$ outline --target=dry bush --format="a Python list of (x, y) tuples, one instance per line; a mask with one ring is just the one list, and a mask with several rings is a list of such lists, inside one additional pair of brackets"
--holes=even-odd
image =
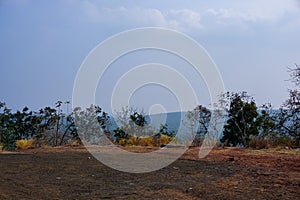
[(160, 146), (164, 146), (168, 144), (170, 140), (170, 137), (166, 135), (162, 134), (160, 140)]
[(4, 145), (0, 144), (0, 152), (3, 151), (3, 146)]
[(133, 136), (128, 139), (123, 138), (116, 141), (117, 144), (123, 146), (133, 145), (136, 146), (146, 146), (150, 147), (161, 146), (166, 146), (170, 141), (174, 140), (174, 137), (171, 137), (163, 134), (159, 137), (161, 138), (157, 138), (152, 136), (145, 136), (141, 137)]
[(252, 137), (249, 143), (249, 147), (256, 149), (263, 149), (268, 148), (269, 144), (268, 143), (268, 139), (264, 137), (258, 136), (254, 136), (256, 137)]
[(124, 140), (123, 138), (119, 140), (118, 139), (118, 144), (122, 146), (126, 146), (127, 142), (125, 138)]
[(154, 142), (153, 137), (142, 137), (138, 139), (138, 145), (141, 146), (152, 146), (150, 147), (154, 146)]
[(134, 136), (130, 137), (130, 139), (128, 140), (128, 144), (131, 145), (138, 145), (138, 138), (135, 136)]
[(67, 146), (76, 147), (83, 145), (82, 144), (82, 142), (78, 139), (72, 138), (74, 139), (69, 140), (67, 144)]
[(279, 147), (282, 148), (284, 147), (293, 148), (294, 146), (293, 140), (287, 136), (280, 136), (271, 134), (269, 137), (264, 137), (258, 136), (252, 137), (249, 143), (249, 147), (256, 149), (275, 148)]
[(293, 140), (290, 138), (286, 136), (281, 136), (271, 135), (269, 138), (269, 146), (272, 147), (286, 147), (293, 148), (294, 146)]
[(31, 139), (27, 139), (29, 140), (25, 139), (17, 140), (16, 143), (16, 148), (19, 149), (26, 149), (33, 148), (34, 146), (34, 141), (35, 141), (32, 137)]

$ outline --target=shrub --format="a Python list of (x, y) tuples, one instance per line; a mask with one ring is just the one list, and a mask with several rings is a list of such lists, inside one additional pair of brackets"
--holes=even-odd
[(0, 152), (3, 151), (3, 146), (4, 145), (0, 144)]
[(29, 140), (25, 139), (17, 140), (16, 143), (16, 148), (19, 149), (27, 149), (32, 148), (35, 146), (33, 145), (35, 140), (32, 138), (31, 139), (27, 139)]
[(138, 145), (143, 146), (154, 146), (154, 142), (153, 137), (142, 137), (138, 139)]
[(130, 139), (128, 140), (128, 144), (131, 145), (138, 145), (138, 138), (135, 136), (134, 136), (130, 137)]
[(127, 142), (126, 139), (122, 138), (121, 140), (120, 138), (117, 142), (117, 144), (118, 144), (122, 146), (126, 146)]
[(271, 133), (268, 137), (256, 136), (251, 138), (250, 142), (249, 143), (249, 147), (256, 149), (272, 148), (281, 147), (286, 147), (293, 148), (295, 145), (290, 137), (283, 135), (278, 135)]
[(76, 147), (82, 145), (81, 141), (79, 140), (81, 139), (73, 138), (72, 139), (68, 141), (67, 146)]
[(0, 141), (3, 146), (3, 149), (6, 150), (11, 151), (15, 150), (16, 146), (15, 139), (13, 136), (14, 135), (9, 132), (5, 132), (7, 133), (3, 133), (0, 135), (1, 141)]
[(255, 136), (253, 137), (252, 137), (249, 143), (249, 147), (256, 149), (263, 149), (268, 148), (268, 139), (260, 136)]
[(269, 137), (269, 145), (272, 147), (286, 147), (286, 146), (290, 148), (292, 148), (294, 145), (293, 141), (290, 137), (283, 135), (278, 135), (280, 136), (273, 134), (272, 133)]
[(169, 137), (167, 135), (163, 134), (162, 133), (160, 140), (160, 146), (166, 146), (169, 142)]

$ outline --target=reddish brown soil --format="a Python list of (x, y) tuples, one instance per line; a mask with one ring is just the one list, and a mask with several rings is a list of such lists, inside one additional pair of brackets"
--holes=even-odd
[(300, 151), (294, 150), (254, 150), (234, 148), (220, 149), (215, 149), (204, 159), (197, 159), (198, 152), (197, 148), (190, 149), (184, 156), (169, 166), (154, 172), (142, 174), (131, 174), (117, 171), (107, 167), (96, 160), (82, 147), (77, 148), (63, 148), (29, 150), (13, 153), (0, 153), (0, 199), (165, 199), (281, 199), (300, 199)]

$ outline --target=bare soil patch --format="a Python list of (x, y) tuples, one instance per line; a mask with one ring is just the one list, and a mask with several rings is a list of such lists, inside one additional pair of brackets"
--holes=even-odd
[[(142, 174), (131, 174), (117, 171), (106, 166), (98, 161), (83, 147), (72, 148), (66, 147), (59, 148), (33, 149), (10, 153), (0, 153), (0, 199), (165, 199), (281, 199), (300, 199), (300, 151), (294, 150), (254, 150), (235, 148), (215, 149), (204, 159), (198, 159), (198, 148), (189, 149), (180, 159), (167, 167), (154, 172)], [(149, 150), (134, 148), (129, 151), (142, 152)]]

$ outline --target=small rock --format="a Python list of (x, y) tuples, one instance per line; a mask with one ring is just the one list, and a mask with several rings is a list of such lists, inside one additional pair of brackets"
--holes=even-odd
[(228, 161), (232, 162), (233, 160), (234, 162), (234, 157), (230, 157), (229, 159), (228, 157)]

